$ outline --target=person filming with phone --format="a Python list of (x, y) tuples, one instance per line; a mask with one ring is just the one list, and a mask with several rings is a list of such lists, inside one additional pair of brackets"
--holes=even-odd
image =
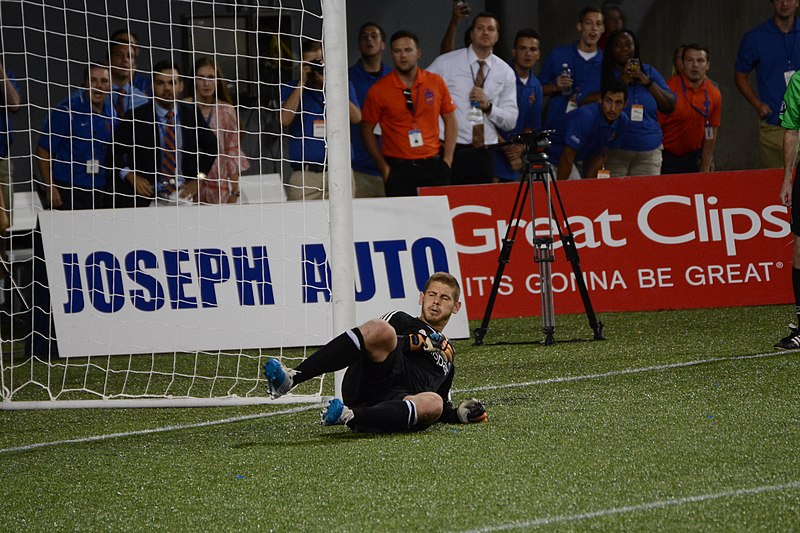
[(604, 84), (614, 79), (618, 79), (628, 86), (628, 96), (625, 112), (631, 120), (618, 149), (610, 150), (606, 162), (606, 168), (610, 170), (612, 177), (660, 175), (662, 162), (662, 131), (658, 121), (658, 112), (669, 114), (674, 111), (676, 104), (675, 94), (670, 90), (660, 73), (650, 65), (641, 62), (639, 44), (635, 34), (628, 29), (616, 31), (609, 37), (602, 66), (602, 79)]

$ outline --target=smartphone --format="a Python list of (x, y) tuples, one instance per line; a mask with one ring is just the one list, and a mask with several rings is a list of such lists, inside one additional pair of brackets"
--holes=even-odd
[(639, 70), (640, 68), (640, 62), (638, 58), (632, 58), (628, 61), (628, 65), (631, 70)]
[(455, 5), (465, 16), (469, 14), (471, 10), (471, 9), (465, 0), (454, 0)]

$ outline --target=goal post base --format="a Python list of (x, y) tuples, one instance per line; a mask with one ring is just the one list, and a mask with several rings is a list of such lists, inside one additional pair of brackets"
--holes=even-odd
[(92, 408), (162, 408), (195, 407), (216, 407), (260, 405), (318, 404), (323, 405), (333, 397), (329, 396), (302, 395), (288, 395), (275, 399), (264, 397), (235, 397), (201, 398), (176, 397), (157, 398), (78, 400), (22, 401), (10, 401), (0, 402), (0, 410), (69, 409)]

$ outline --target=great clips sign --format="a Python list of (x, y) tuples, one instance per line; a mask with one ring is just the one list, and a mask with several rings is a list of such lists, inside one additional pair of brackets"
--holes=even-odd
[[(559, 188), (580, 255), (581, 265), (594, 307), (600, 311), (652, 310), (787, 303), (791, 301), (791, 238), (788, 209), (777, 202), (782, 170), (770, 170), (558, 182)], [(482, 317), (498, 263), (498, 258), (518, 189), (517, 183), (513, 184), (422, 189), (422, 194), (445, 194), (449, 197), (466, 298), (472, 320)], [(503, 276), (493, 316), (526, 316), (540, 313), (540, 279), (531, 244), (535, 234), (543, 235), (548, 223), (544, 190), (541, 183), (534, 184), (535, 218), (532, 222), (528, 197), (517, 231), (517, 238)], [(569, 261), (557, 241), (553, 277), (556, 312), (562, 313), (583, 312), (583, 308)]]
[[(264, 205), (143, 208), (81, 212), (45, 212), (40, 214), (52, 306), (60, 352), (65, 355), (117, 354), (271, 347), (325, 344), (332, 336), (331, 272), (328, 207), (326, 201)], [(432, 272), (443, 270), (461, 277), (446, 197), (354, 200), (354, 241), (356, 317), (358, 324), (394, 309), (418, 312), (418, 295)], [(466, 313), (455, 314), (445, 332), (452, 337), (468, 337)]]

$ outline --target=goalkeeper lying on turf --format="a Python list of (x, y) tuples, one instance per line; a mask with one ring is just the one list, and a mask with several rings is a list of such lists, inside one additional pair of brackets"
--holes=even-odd
[(430, 277), (420, 298), (421, 315), (418, 319), (400, 311), (392, 312), (339, 335), (292, 370), (287, 368), (278, 359), (271, 359), (263, 366), (272, 398), (280, 397), (298, 384), (325, 373), (347, 368), (342, 387), (343, 400), (332, 399), (322, 411), (322, 425), (346, 424), (353, 431), (372, 432), (397, 432), (422, 430), (436, 422), (484, 422), (488, 417), (482, 403), (474, 399), (464, 400), (454, 409), (450, 400), (450, 390), (454, 374), (453, 347), (441, 332), (453, 314), (460, 310), (460, 286), (451, 274), (439, 272)]

